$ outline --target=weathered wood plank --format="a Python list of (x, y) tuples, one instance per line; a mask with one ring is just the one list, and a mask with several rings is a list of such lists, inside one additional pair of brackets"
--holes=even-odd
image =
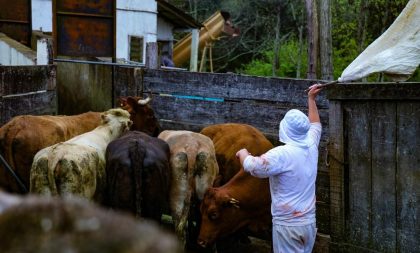
[(382, 252), (394, 252), (396, 248), (396, 204), (395, 200), (396, 194), (395, 190), (396, 138), (396, 102), (371, 102), (370, 106), (372, 110), (371, 116), (372, 134), (372, 212), (371, 216), (372, 224), (372, 249)]
[(345, 154), (348, 159), (348, 208), (346, 208), (346, 217), (348, 217), (348, 222), (346, 225), (347, 241), (363, 247), (368, 247), (370, 242), (371, 220), (371, 137), (370, 112), (369, 103), (347, 103), (344, 109), (345, 113), (344, 118), (346, 119), (344, 129), (347, 135), (346, 142), (346, 152)]
[(404, 100), (408, 99), (415, 100), (420, 100), (420, 83), (394, 83), (357, 83), (345, 84), (341, 83), (332, 85), (328, 87), (327, 92), (327, 98), (331, 100), (332, 99), (345, 100), (352, 100), (356, 99), (361, 100)]
[(397, 155), (397, 219), (398, 226), (397, 239), (397, 252), (420, 252), (420, 223), (419, 219), (420, 215), (420, 189), (419, 185), (420, 179), (420, 141), (419, 137), (420, 121), (420, 102), (400, 102), (397, 107), (397, 144), (398, 148)]
[[(271, 103), (269, 104), (251, 101), (241, 102), (226, 101), (222, 102), (212, 101), (207, 101), (192, 99), (187, 99), (175, 97), (159, 96), (155, 96), (153, 100), (152, 105), (159, 119), (186, 122), (193, 122), (205, 125), (234, 122), (255, 125), (259, 127), (264, 132), (278, 132), (278, 124), (288, 110), (293, 108), (280, 104)], [(324, 133), (328, 130), (327, 118), (327, 110), (321, 110), (320, 113), (324, 127)], [(298, 107), (301, 110), (306, 114), (306, 108)]]
[(58, 110), (59, 114), (70, 115), (78, 114), (90, 111), (104, 111), (110, 109), (112, 106), (112, 99), (113, 95), (112, 90), (112, 66), (106, 65), (96, 65), (80, 63), (76, 63), (58, 62), (57, 82), (58, 106)]
[(14, 95), (22, 93), (27, 93), (45, 90), (47, 91), (56, 90), (56, 65), (48, 65), (46, 66), (0, 66), (0, 96)]
[[(317, 80), (274, 78), (267, 78), (233, 74), (209, 73), (195, 73), (179, 71), (168, 71), (145, 69), (144, 80), (145, 90), (151, 90), (155, 93), (162, 93), (208, 97), (229, 100), (254, 100), (268, 102), (280, 102), (285, 104), (292, 108), (307, 104), (307, 94), (303, 91)], [(318, 104), (319, 108), (328, 108), (328, 101), (325, 97), (325, 94), (320, 93), (318, 100)]]
[(0, 98), (0, 127), (7, 122), (15, 116), (22, 115), (52, 115), (56, 114), (57, 110), (56, 103), (56, 95), (55, 91), (44, 91), (46, 92), (17, 96), (12, 96)]
[[(343, 110), (342, 105), (340, 101), (330, 101), (329, 118), (329, 133), (328, 156), (330, 179), (330, 201), (331, 231), (330, 235), (333, 242), (342, 242), (344, 239), (344, 196), (344, 133)], [(338, 249), (340, 244), (331, 244), (331, 250)]]
[(114, 86), (113, 91), (114, 101), (113, 106), (119, 106), (115, 104), (119, 97), (132, 96), (139, 96), (139, 95), (143, 88), (142, 85), (142, 74), (143, 68), (135, 68), (121, 67), (115, 66), (113, 70), (114, 72), (114, 82), (113, 80)]

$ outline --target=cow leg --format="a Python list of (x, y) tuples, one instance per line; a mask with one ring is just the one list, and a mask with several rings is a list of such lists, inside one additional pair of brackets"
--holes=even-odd
[(48, 157), (41, 157), (35, 160), (32, 166), (30, 173), (30, 192), (39, 194), (47, 196), (52, 196), (57, 195), (57, 191), (54, 179), (50, 174), (50, 170), (48, 164)]
[(98, 166), (99, 162), (99, 156), (95, 153), (90, 154), (83, 154), (86, 156), (79, 157), (77, 161), (70, 158), (63, 158), (58, 161), (56, 166), (54, 170), (55, 181), (56, 181), (58, 191), (61, 196), (67, 196), (74, 195), (92, 200), (95, 194), (97, 185), (96, 170)]
[(188, 160), (187, 153), (181, 152), (171, 157), (172, 173), (172, 183), (170, 197), (171, 195), (171, 206), (172, 216), (175, 228), (175, 232), (185, 247), (186, 241), (186, 233), (185, 228), (186, 228), (190, 204), (191, 196), (191, 187), (189, 181)]

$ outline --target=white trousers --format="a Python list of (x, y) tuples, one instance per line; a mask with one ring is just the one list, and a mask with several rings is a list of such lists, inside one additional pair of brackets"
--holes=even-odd
[(291, 226), (279, 225), (273, 224), (273, 249), (274, 253), (311, 253), (315, 242), (317, 230), (315, 222), (314, 224), (299, 226)]

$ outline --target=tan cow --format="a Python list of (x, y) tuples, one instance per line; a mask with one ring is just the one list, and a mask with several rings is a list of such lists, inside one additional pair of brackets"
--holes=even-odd
[(102, 114), (102, 124), (93, 130), (68, 140), (40, 150), (35, 156), (30, 173), (30, 191), (34, 193), (39, 193), (45, 195), (78, 195), (86, 198), (101, 201), (106, 181), (105, 172), (105, 153), (107, 145), (113, 140), (117, 138), (127, 131), (131, 125), (130, 115), (126, 110), (120, 109), (112, 109)]
[(178, 242), (175, 236), (164, 230), (156, 224), (149, 221), (136, 219), (131, 215), (104, 209), (84, 199), (76, 198), (65, 198), (30, 195), (23, 196), (6, 194), (0, 190), (0, 224), (0, 244), (2, 253), (31, 252), (31, 253), (86, 252), (115, 253), (119, 252), (140, 253), (182, 253)]
[(157, 137), (167, 142), (170, 148), (170, 165), (172, 172), (172, 178), (170, 194), (170, 206), (176, 233), (185, 245), (186, 235), (186, 228), (189, 212), (193, 212), (189, 209), (194, 199), (202, 200), (205, 192), (213, 183), (219, 170), (216, 159), (214, 147), (211, 139), (201, 134), (188, 131), (173, 131), (165, 130)]

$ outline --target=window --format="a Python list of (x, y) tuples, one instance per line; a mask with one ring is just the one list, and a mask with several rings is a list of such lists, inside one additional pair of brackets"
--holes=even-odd
[(143, 37), (140, 37), (130, 36), (130, 61), (143, 62)]

